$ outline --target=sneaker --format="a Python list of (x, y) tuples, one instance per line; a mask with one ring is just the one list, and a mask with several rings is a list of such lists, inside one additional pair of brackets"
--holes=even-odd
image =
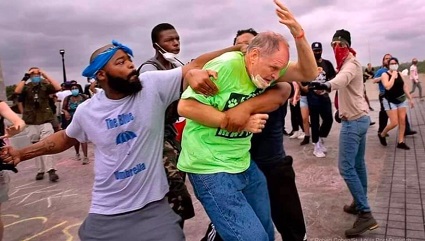
[(300, 143), (300, 145), (304, 145), (309, 144), (310, 136), (304, 136), (304, 140)]
[(327, 151), (327, 149), (324, 145), (324, 138), (319, 138), (319, 142), (318, 142), (320, 147), (322, 151), (322, 152), (326, 153)]
[(79, 153), (76, 153), (76, 157), (75, 155), (76, 160), (80, 161), (81, 159), (81, 157)]
[(412, 135), (418, 134), (417, 133), (417, 131), (409, 130), (411, 131), (405, 132), (405, 136)]
[(301, 140), (304, 139), (305, 135), (305, 133), (301, 131), (300, 130), (300, 135), (296, 138)]
[(316, 143), (316, 144), (314, 148), (313, 154), (317, 157), (319, 158), (323, 158), (327, 156), (325, 154), (322, 150), (320, 146), (320, 142)]
[(355, 237), (369, 230), (373, 230), (379, 227), (378, 223), (376, 221), (373, 217), (371, 213), (372, 212), (360, 212), (358, 215), (356, 220), (352, 228), (345, 231), (345, 236), (348, 238)]
[(288, 138), (293, 139), (298, 138), (302, 132), (298, 131), (294, 131), (293, 134)]
[(353, 200), (352, 203), (349, 205), (344, 205), (343, 210), (345, 212), (350, 214), (357, 215), (358, 213), (357, 209), (356, 208), (355, 202)]
[(370, 122), (370, 126), (372, 126), (376, 124), (375, 122)]
[(285, 130), (283, 130), (283, 134), (287, 136), (290, 134)]
[(84, 157), (82, 162), (82, 166), (83, 165), (89, 164), (89, 160), (88, 157)]
[(382, 137), (381, 134), (378, 134), (379, 142), (380, 140), (381, 145), (386, 146), (387, 146), (386, 137)]
[(397, 144), (397, 148), (406, 150), (410, 150), (410, 146), (409, 148), (404, 142), (401, 142)]
[(49, 180), (52, 182), (56, 182), (59, 178), (60, 177), (56, 174), (54, 169), (48, 171), (49, 176)]
[(44, 172), (40, 172), (42, 173), (37, 173), (35, 179), (36, 180), (40, 180), (44, 179)]

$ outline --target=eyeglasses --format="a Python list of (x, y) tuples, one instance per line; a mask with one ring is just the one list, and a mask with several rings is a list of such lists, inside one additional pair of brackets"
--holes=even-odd
[(331, 47), (334, 48), (337, 46), (341, 47), (345, 48), (343, 47), (348, 47), (346, 43), (345, 42), (337, 41), (332, 41), (331, 43)]

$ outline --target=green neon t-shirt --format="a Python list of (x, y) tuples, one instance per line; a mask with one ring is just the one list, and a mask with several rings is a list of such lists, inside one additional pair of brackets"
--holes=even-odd
[[(252, 133), (244, 131), (240, 132), (229, 132), (220, 128), (213, 128), (202, 125), (192, 120), (187, 119), (182, 139), (182, 149), (178, 163), (178, 168), (183, 171), (191, 173), (204, 174), (209, 174), (221, 172), (232, 173), (239, 173), (244, 171), (250, 166), (250, 156), (249, 151), (251, 144)], [(218, 74), (218, 79), (214, 81), (220, 91), (215, 96), (206, 96), (195, 93), (190, 87), (182, 94), (182, 99), (187, 99), (192, 98), (206, 105), (210, 105), (220, 111), (225, 111), (265, 91), (261, 89), (257, 89), (251, 80), (245, 66), (244, 59), (244, 55), (240, 52), (228, 52), (212, 60), (205, 65), (204, 69), (215, 70)], [(281, 71), (282, 76), (285, 71)]]

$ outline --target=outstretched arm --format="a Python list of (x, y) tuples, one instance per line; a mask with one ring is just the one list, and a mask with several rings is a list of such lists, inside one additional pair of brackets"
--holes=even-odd
[(16, 165), (22, 161), (28, 160), (38, 156), (46, 155), (51, 154), (55, 154), (66, 150), (78, 143), (79, 142), (75, 139), (67, 136), (64, 130), (62, 130), (51, 135), (34, 144), (19, 150), (16, 150), (10, 146), (2, 147), (0, 156), (4, 161), (4, 162)]

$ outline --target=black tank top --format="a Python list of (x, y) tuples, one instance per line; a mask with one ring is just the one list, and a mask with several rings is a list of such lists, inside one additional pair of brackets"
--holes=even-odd
[[(404, 91), (404, 82), (399, 72), (394, 82), (393, 86), (388, 90), (385, 91), (385, 96), (386, 94), (387, 99), (396, 99), (401, 96), (405, 94)], [(391, 74), (388, 72), (385, 73), (390, 76), (388, 77), (391, 78)]]

